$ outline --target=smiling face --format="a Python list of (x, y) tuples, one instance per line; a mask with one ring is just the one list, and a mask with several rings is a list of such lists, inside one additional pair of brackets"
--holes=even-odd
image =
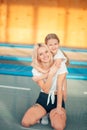
[(49, 33), (45, 38), (45, 43), (48, 47), (51, 53), (54, 55), (57, 53), (59, 46), (60, 41), (58, 36), (54, 33)]
[(47, 46), (47, 45), (40, 43), (41, 44), (36, 44), (33, 51), (32, 56), (32, 64), (38, 66), (39, 67), (43, 67), (44, 65), (44, 68), (47, 67), (49, 68), (53, 63), (53, 57), (50, 51)]
[(56, 54), (59, 47), (59, 44), (57, 39), (50, 39), (47, 41), (47, 45), (52, 54), (55, 55)]
[(39, 61), (45, 63), (49, 63), (51, 58), (50, 54), (48, 50), (48, 49), (43, 46), (42, 46), (38, 48), (37, 57)]

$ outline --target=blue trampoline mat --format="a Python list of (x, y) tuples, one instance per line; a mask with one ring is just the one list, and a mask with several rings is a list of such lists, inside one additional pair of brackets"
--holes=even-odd
[[(16, 56), (18, 57), (14, 56), (0, 56), (0, 60), (4, 60), (15, 61), (19, 61), (28, 62), (32, 62), (32, 57), (31, 56), (29, 57), (20, 57)], [(84, 66), (87, 66), (87, 61), (80, 61), (74, 60), (70, 60), (70, 65), (77, 65), (82, 66), (80, 65)]]
[[(15, 48), (34, 48), (34, 45), (36, 44), (28, 44), (30, 45), (26, 44), (22, 44), (10, 43), (0, 43), (0, 46), (8, 47)], [(61, 47), (61, 50), (65, 51), (78, 52), (87, 52), (87, 49), (74, 48), (66, 47)]]
[[(27, 76), (32, 77), (33, 76), (32, 73), (32, 66), (23, 65), (13, 64), (0, 63), (0, 74), (14, 75), (17, 76)], [(67, 76), (68, 79), (78, 79), (87, 80), (87, 68), (72, 68), (68, 67), (68, 72), (69, 72)]]

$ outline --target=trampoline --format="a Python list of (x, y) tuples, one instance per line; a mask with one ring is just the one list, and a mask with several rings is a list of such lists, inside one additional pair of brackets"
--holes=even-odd
[[(25, 62), (27, 63), (28, 62), (27, 59), (31, 62), (31, 57), (25, 58), (25, 60), (24, 61), (24, 57), (4, 56), (1, 55), (0, 58), (1, 63), (0, 64), (0, 130), (26, 130), (24, 129), (31, 130), (53, 130), (50, 125), (50, 120), (48, 125), (37, 124), (29, 128), (25, 128), (21, 126), (21, 120), (23, 116), (23, 115), (28, 108), (35, 103), (35, 101), (38, 96), (40, 90), (36, 83), (32, 81), (32, 71), (31, 73), (32, 68), (30, 65), (26, 65)], [(68, 68), (69, 73), (67, 76), (67, 80), (68, 96), (66, 104), (67, 118), (67, 124), (65, 130), (87, 130), (87, 63), (86, 65), (87, 62), (81, 61), (80, 65), (78, 62), (79, 61), (73, 61), (69, 67)], [(10, 61), (8, 64), (7, 61)], [(16, 61), (16, 63), (13, 62)], [(18, 47), (20, 46), (15, 46)]]

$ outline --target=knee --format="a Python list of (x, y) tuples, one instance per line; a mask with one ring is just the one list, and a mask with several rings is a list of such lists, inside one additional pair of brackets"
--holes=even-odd
[(29, 123), (26, 121), (22, 120), (21, 123), (22, 126), (25, 127), (29, 127)]
[(67, 125), (59, 123), (55, 124), (55, 123), (51, 126), (56, 130), (64, 130), (64, 129), (66, 126)]
[(64, 130), (63, 126), (59, 125), (55, 125), (52, 127), (56, 130)]
[(22, 119), (21, 124), (23, 127), (29, 127), (30, 125), (29, 121), (24, 119)]
[(56, 121), (51, 121), (51, 126), (56, 130), (64, 130), (64, 129), (66, 125), (66, 123), (59, 120), (60, 121), (56, 120), (58, 121), (54, 120)]
[(53, 124), (53, 128), (56, 130), (64, 130), (66, 126), (66, 122), (62, 122), (62, 124), (60, 121), (59, 123), (55, 123)]
[(24, 127), (28, 127), (35, 124), (36, 122), (36, 120), (34, 119), (24, 119), (21, 121), (21, 125)]

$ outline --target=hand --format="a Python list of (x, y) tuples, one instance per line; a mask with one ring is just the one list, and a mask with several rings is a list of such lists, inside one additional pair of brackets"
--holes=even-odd
[(35, 76), (31, 78), (36, 82), (40, 79), (39, 78), (38, 76)]
[(61, 115), (65, 113), (64, 112), (61, 107), (57, 107), (56, 109), (57, 113)]

